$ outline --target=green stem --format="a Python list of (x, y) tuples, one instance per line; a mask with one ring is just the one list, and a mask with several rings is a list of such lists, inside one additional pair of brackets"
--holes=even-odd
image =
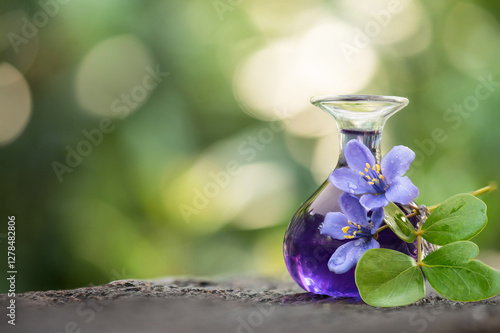
[(417, 257), (417, 263), (421, 263), (422, 261), (422, 237), (421, 235), (417, 235), (417, 252), (418, 250)]
[(411, 203), (408, 205), (415, 210), (418, 211), (419, 207), (418, 206)]
[(495, 191), (498, 188), (496, 183), (494, 182), (492, 182), (487, 186), (472, 192), (470, 192), (471, 195), (478, 196), (491, 191)]
[(414, 212), (404, 216), (407, 218), (412, 217), (418, 215), (419, 213), (419, 212), (415, 210)]
[(378, 235), (380, 231), (384, 230), (390, 226), (387, 224), (385, 224), (385, 225), (379, 228), (378, 228), (373, 237), (376, 240), (378, 240)]
[[(494, 191), (498, 188), (496, 183), (495, 182), (491, 182), (488, 186), (482, 188), (475, 191), (469, 192), (469, 194), (476, 196), (478, 196), (488, 192)], [(437, 208), (441, 204), (436, 204), (438, 205), (428, 206), (427, 209), (431, 212)]]
[(417, 262), (420, 266), (421, 265), (422, 259), (422, 223), (420, 222), (418, 227), (417, 234)]
[(387, 229), (387, 228), (390, 226), (386, 224), (386, 225), (383, 226), (377, 229), (376, 233), (378, 233), (383, 230)]

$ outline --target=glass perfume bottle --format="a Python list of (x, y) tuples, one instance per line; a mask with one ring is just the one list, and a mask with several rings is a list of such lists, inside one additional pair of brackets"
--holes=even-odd
[[(355, 267), (343, 274), (335, 274), (328, 269), (328, 261), (337, 248), (346, 243), (348, 240), (336, 240), (320, 233), (325, 216), (329, 212), (339, 212), (338, 198), (343, 192), (338, 189), (327, 179), (300, 207), (291, 220), (285, 234), (283, 247), (285, 263), (291, 276), (299, 286), (309, 292), (337, 297), (359, 297), (354, 276)], [(381, 162), (381, 143), (383, 127), (388, 118), (408, 104), (407, 98), (388, 96), (354, 95), (312, 97), (311, 103), (333, 116), (338, 126), (340, 138), (340, 153), (336, 169), (347, 166), (343, 151), (344, 146), (352, 139), (360, 141), (372, 151), (377, 164)], [(396, 250), (412, 256), (416, 258), (417, 250), (416, 243), (407, 243), (398, 238), (389, 228), (379, 232), (378, 240), (380, 247)], [(416, 226), (419, 221), (419, 216), (408, 219)], [(410, 207), (399, 206), (406, 213), (412, 212)]]

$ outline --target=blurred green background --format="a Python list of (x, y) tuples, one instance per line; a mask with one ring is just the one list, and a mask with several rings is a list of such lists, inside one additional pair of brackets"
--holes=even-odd
[[(406, 96), (411, 104), (388, 120), (384, 134), (384, 152), (399, 143), (418, 152), (411, 178), (420, 189), (419, 203), (434, 204), (454, 194), (471, 191), (497, 180), (500, 163), (500, 3), (491, 1), (362, 1), (278, 0), (96, 1), (46, 0), (36, 1), (4, 0), (0, 4), (0, 184), (2, 277), (5, 273), (7, 215), (17, 216), (17, 291), (71, 288), (126, 278), (151, 278), (169, 275), (253, 274), (286, 278), (287, 274), (282, 258), (282, 238), (291, 215), (332, 171), (339, 151), (335, 121), (308, 103), (311, 96), (329, 94), (376, 94)], [(499, 191), (482, 197), (489, 206), (489, 226), (476, 240), (485, 252), (500, 249)]]

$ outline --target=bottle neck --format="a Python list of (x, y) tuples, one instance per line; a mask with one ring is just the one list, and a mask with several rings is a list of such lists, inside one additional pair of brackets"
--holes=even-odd
[(310, 100), (314, 105), (325, 111), (335, 119), (340, 133), (340, 154), (337, 167), (343, 167), (347, 165), (344, 154), (344, 148), (350, 140), (355, 139), (367, 146), (373, 154), (378, 165), (380, 163), (381, 153), (381, 145), (382, 131), (385, 123), (388, 118), (408, 104), (408, 99), (402, 97), (390, 96), (366, 95), (334, 95), (330, 96), (320, 96), (314, 97)]
[(337, 168), (348, 166), (344, 154), (344, 149), (346, 145), (349, 141), (354, 139), (362, 143), (370, 149), (374, 156), (377, 164), (381, 163), (380, 162), (381, 156), (381, 146), (382, 132), (377, 130), (349, 129), (339, 129), (340, 141), (340, 150)]

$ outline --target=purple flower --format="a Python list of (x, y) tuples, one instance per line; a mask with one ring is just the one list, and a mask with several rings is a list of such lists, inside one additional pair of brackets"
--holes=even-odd
[(389, 202), (393, 202), (403, 204), (408, 204), (416, 198), (419, 194), (419, 190), (410, 180), (407, 176), (403, 177), (415, 157), (415, 152), (404, 146), (395, 146), (391, 150), (382, 160), (380, 165), (375, 163), (375, 158), (368, 148), (363, 144), (353, 139), (348, 142), (344, 151), (345, 157), (349, 168), (341, 168), (334, 171), (329, 178), (332, 183), (342, 191), (356, 195), (363, 195), (359, 202), (368, 210), (386, 206)]
[(360, 202), (358, 198), (344, 192), (339, 199), (340, 210), (344, 213), (336, 212), (330, 212), (326, 214), (321, 230), (321, 235), (327, 235), (335, 239), (342, 240), (352, 240), (337, 248), (329, 260), (328, 265), (329, 270), (337, 274), (341, 274), (346, 272), (355, 266), (360, 258), (367, 250), (381, 247), (377, 240), (373, 239), (373, 236), (384, 221), (384, 213), (383, 208), (379, 208), (373, 211), (370, 218), (367, 216), (367, 212)]

